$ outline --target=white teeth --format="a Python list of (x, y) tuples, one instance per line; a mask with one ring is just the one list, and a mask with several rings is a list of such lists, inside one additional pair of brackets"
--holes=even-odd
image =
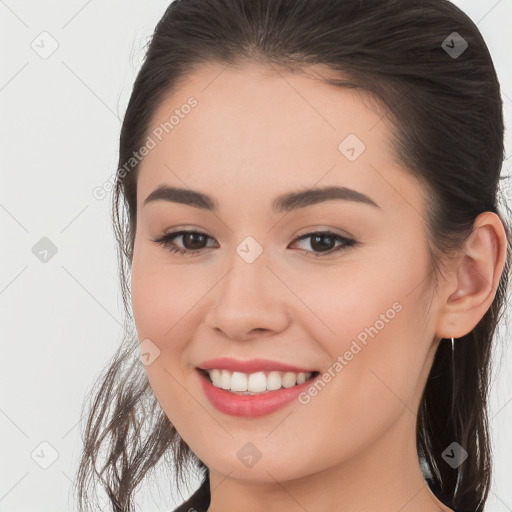
[(231, 385), (231, 374), (228, 372), (224, 370), (221, 371), (220, 386), (224, 389), (230, 389)]
[(297, 374), (291, 372), (287, 372), (282, 379), (282, 386), (286, 388), (293, 387), (296, 383), (297, 378)]
[(215, 387), (246, 394), (253, 394), (268, 391), (277, 390), (282, 387), (289, 388), (303, 383), (311, 377), (312, 373), (281, 372), (277, 371), (263, 372), (263, 371), (247, 374), (240, 372), (233, 372), (223, 369), (213, 369), (207, 371)]
[(264, 372), (258, 372), (249, 375), (247, 389), (252, 392), (259, 392), (266, 391), (267, 382)]
[(267, 379), (267, 387), (266, 385), (267, 390), (277, 390), (281, 388), (281, 374), (277, 371), (271, 371), (268, 376)]
[(299, 373), (297, 376), (297, 384), (301, 384), (305, 382), (307, 380), (306, 378), (306, 374), (304, 373)]
[(231, 390), (234, 391), (247, 391), (247, 383), (248, 379), (246, 374), (239, 372), (234, 372), (232, 373), (231, 382)]
[(212, 381), (216, 387), (225, 387), (222, 384), (221, 371), (217, 369), (214, 369), (209, 372), (210, 377)]

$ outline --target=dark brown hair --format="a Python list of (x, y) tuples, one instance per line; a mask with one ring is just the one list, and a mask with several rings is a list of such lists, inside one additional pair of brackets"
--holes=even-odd
[[(132, 510), (134, 491), (160, 460), (169, 459), (168, 467), (173, 466), (178, 488), (186, 466), (207, 474), (207, 468), (183, 441), (156, 401), (141, 363), (133, 323), (129, 282), (137, 213), (136, 194), (138, 165), (126, 173), (126, 164), (146, 140), (151, 119), (159, 105), (197, 67), (207, 62), (232, 66), (257, 61), (293, 72), (318, 64), (331, 71), (325, 81), (340, 87), (359, 88), (385, 107), (393, 126), (393, 153), (428, 190), (427, 241), (433, 272), (433, 290), (445, 268), (445, 261), (462, 247), (480, 213), (490, 211), (500, 215), (507, 233), (507, 259), (493, 303), (475, 328), (456, 342), (454, 382), (452, 378), (451, 344), (446, 340), (440, 342), (419, 408), (417, 424), (417, 444), (420, 461), (434, 493), (445, 505), (457, 511), (482, 511), (490, 488), (491, 457), (487, 410), (492, 340), (503, 311), (511, 259), (510, 229), (498, 209), (500, 171), (504, 159), (502, 104), (499, 84), (489, 51), (476, 25), (458, 8), (446, 0), (174, 0), (156, 26), (142, 66), (135, 81), (121, 130), (118, 174), (113, 196), (113, 223), (118, 244), (120, 281), (126, 314), (126, 337), (97, 383), (84, 435), (84, 447), (77, 476), (80, 510), (89, 503), (88, 485), (104, 487), (114, 512)], [(442, 452), (455, 440), (469, 453), (467, 460), (455, 470), (442, 459)], [(458, 33), (468, 45), (463, 53), (454, 57), (443, 42)], [(96, 466), (104, 454), (101, 468)]]

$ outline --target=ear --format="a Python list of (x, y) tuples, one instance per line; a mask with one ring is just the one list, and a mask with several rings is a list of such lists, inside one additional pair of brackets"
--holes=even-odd
[(436, 331), (436, 335), (442, 338), (459, 338), (469, 333), (478, 323), (490, 307), (496, 294), (498, 284), (504, 268), (507, 250), (507, 240), (505, 228), (499, 216), (492, 212), (483, 212), (475, 220), (473, 230), (465, 243), (462, 255), (443, 288), (442, 301)]

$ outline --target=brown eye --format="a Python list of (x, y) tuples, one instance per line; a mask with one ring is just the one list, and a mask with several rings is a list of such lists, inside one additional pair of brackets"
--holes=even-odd
[[(171, 252), (175, 252), (181, 254), (194, 254), (199, 252), (205, 248), (204, 242), (211, 238), (205, 233), (187, 230), (184, 230), (166, 234), (154, 240), (153, 241), (162, 245), (167, 248)], [(181, 237), (184, 248), (181, 248), (174, 243), (174, 240)]]
[(192, 250), (196, 250), (202, 248), (204, 242), (207, 237), (204, 234), (195, 232), (186, 232), (181, 235), (182, 237), (183, 245), (188, 249)]
[[(353, 246), (357, 243), (353, 240), (331, 232), (327, 231), (323, 232), (319, 232), (309, 233), (301, 236), (296, 240), (299, 241), (310, 238), (311, 240), (309, 244), (313, 251), (306, 250), (305, 255), (313, 254), (313, 256), (318, 257), (324, 255), (321, 253), (331, 254), (339, 250), (345, 249), (349, 247)], [(341, 245), (336, 246), (336, 241), (341, 242)]]
[[(172, 233), (168, 233), (152, 241), (162, 245), (167, 248), (170, 252), (182, 255), (191, 255), (199, 253), (207, 247), (206, 243), (208, 239), (213, 240), (210, 236), (203, 232), (187, 230), (183, 230)], [(299, 241), (311, 238), (310, 244), (311, 250), (304, 250), (306, 256), (322, 257), (324, 254), (328, 255), (333, 253), (356, 245), (356, 241), (328, 231), (323, 232), (314, 232), (303, 235), (295, 240)], [(181, 238), (183, 247), (177, 246), (174, 240)], [(339, 245), (335, 245), (337, 241)]]

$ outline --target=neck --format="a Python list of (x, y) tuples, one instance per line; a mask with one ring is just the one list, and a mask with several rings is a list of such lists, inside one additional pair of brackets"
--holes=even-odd
[(275, 472), (270, 467), (265, 472), (270, 477), (264, 481), (230, 477), (210, 468), (210, 480), (211, 502), (208, 512), (238, 512), (243, 504), (243, 511), (252, 512), (283, 510), (291, 512), (339, 512), (388, 512), (437, 512), (450, 510), (435, 498), (424, 478), (418, 460), (416, 444), (415, 417), (408, 408), (404, 408), (399, 420), (385, 432), (363, 449), (340, 463), (296, 479), (283, 479), (279, 481), (271, 476)]

